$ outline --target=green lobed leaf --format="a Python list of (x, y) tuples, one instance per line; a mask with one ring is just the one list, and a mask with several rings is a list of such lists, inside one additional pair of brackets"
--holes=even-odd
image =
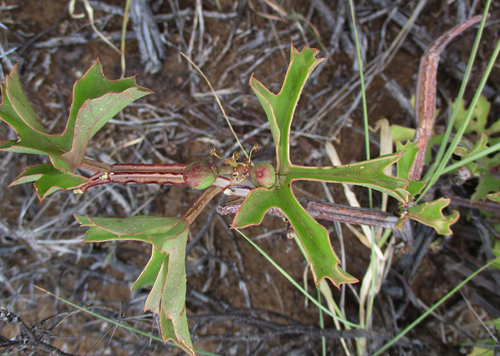
[[(91, 68), (75, 84), (73, 90), (73, 99), (67, 124), (65, 130), (61, 136), (57, 138), (58, 142), (66, 151), (70, 151), (74, 144), (75, 135), (79, 135), (78, 130), (82, 130), (91, 137), (111, 118), (122, 109), (112, 106), (124, 100), (131, 99), (131, 97), (136, 96), (133, 100), (152, 93), (149, 89), (138, 86), (135, 81), (135, 77), (131, 77), (118, 80), (109, 80), (104, 76), (100, 62), (97, 60)], [(129, 104), (120, 103), (119, 106), (124, 107)]]
[[(0, 108), (0, 118), (14, 128), (19, 137), (17, 141), (0, 142), (0, 150), (25, 153), (48, 154), (66, 162), (65, 170), (69, 172), (82, 165), (88, 141), (111, 118), (133, 101), (151, 93), (151, 91), (137, 85), (134, 78), (129, 78), (111, 81), (103, 76), (101, 64), (97, 61), (83, 77), (75, 83), (73, 95), (73, 102), (67, 124), (63, 133), (59, 135), (52, 135), (48, 133), (38, 119), (22, 90), (19, 79), (17, 64), (6, 79), (6, 85), (1, 87), (3, 99)], [(55, 167), (63, 169), (63, 165), (60, 160)]]
[[(484, 96), (480, 96), (474, 109), (472, 115), (464, 133), (468, 133), (475, 132), (478, 134), (484, 133), (488, 114), (490, 110), (491, 105)], [(462, 125), (467, 115), (467, 111), (464, 105), (463, 99), (460, 104), (454, 124), (455, 129), (458, 130)], [(454, 102), (452, 105), (452, 109), (458, 103)]]
[(279, 93), (275, 95), (269, 91), (266, 87), (252, 76), (250, 80), (250, 84), (267, 114), (276, 148), (277, 162), (277, 173), (283, 172), (290, 166), (289, 149), (289, 137), (292, 121), (296, 106), (306, 81), (315, 67), (325, 59), (323, 58), (314, 58), (320, 50), (309, 48), (307, 44), (300, 53), (292, 44), (291, 49), (291, 61), (282, 87)]
[[(0, 150), (21, 153), (28, 153), (45, 155), (50, 154), (59, 155), (65, 152), (53, 142), (50, 136), (45, 134), (45, 129), (42, 128), (42, 131), (37, 131), (30, 127), (16, 111), (9, 99), (10, 85), (16, 87), (19, 81), (17, 69), (17, 64), (6, 79), (7, 85), (1, 85), (2, 95), (2, 103), (0, 106), (0, 119), (10, 125), (16, 132), (19, 138), (18, 140), (6, 141), (0, 142)], [(15, 96), (18, 97), (23, 93), (16, 92)], [(14, 84), (11, 83), (14, 79)], [(36, 127), (40, 126), (32, 125)]]
[(34, 186), (37, 190), (37, 194), (40, 200), (53, 193), (58, 190), (62, 190), (75, 189), (89, 181), (87, 178), (54, 168), (52, 165), (43, 165), (30, 166), (23, 169), (23, 172), (9, 185), (12, 186), (31, 182), (35, 182)]
[(388, 194), (392, 196), (404, 204), (408, 202), (409, 193), (406, 189), (409, 182), (405, 179), (389, 176), (384, 173), (385, 168), (398, 161), (403, 156), (401, 151), (396, 153), (382, 156), (374, 159), (341, 166), (320, 168), (316, 167), (308, 167), (293, 165), (289, 168), (286, 177), (295, 180), (306, 180), (321, 181), (333, 183), (348, 183), (372, 188)]
[[(72, 165), (72, 169), (79, 167), (83, 162), (84, 157), (88, 142), (100, 128), (118, 113), (132, 102), (150, 93), (144, 89), (139, 87), (132, 87), (120, 93), (109, 92), (98, 98), (86, 100), (78, 112), (75, 122), (71, 149), (59, 157)], [(63, 135), (63, 139), (72, 134), (69, 129)]]
[[(497, 192), (500, 188), (500, 179), (492, 175), (490, 171), (497, 168), (500, 164), (500, 152), (492, 157), (484, 156), (478, 159), (474, 162), (470, 162), (465, 166), (476, 176), (478, 176), (478, 184), (471, 198), (471, 201), (475, 201), (487, 198), (487, 194), (491, 192)], [(489, 148), (488, 143), (489, 139), (485, 134), (481, 134), (480, 138), (475, 145), (471, 148), (472, 144), (468, 141), (462, 141), (462, 146), (455, 149), (454, 153), (464, 159), (480, 153)]]
[(459, 219), (459, 213), (455, 209), (450, 216), (445, 217), (441, 211), (450, 204), (450, 199), (441, 198), (431, 202), (427, 202), (407, 209), (403, 216), (398, 221), (395, 228), (400, 230), (404, 222), (409, 218), (418, 221), (423, 224), (433, 227), (440, 235), (448, 235), (452, 234), (450, 227), (453, 224)]
[(408, 184), (408, 180), (387, 176), (383, 170), (400, 159), (401, 153), (385, 156), (374, 160), (337, 167), (329, 167), (323, 168), (298, 166), (291, 164), (289, 144), (291, 125), (297, 103), (307, 80), (313, 70), (323, 59), (315, 58), (319, 51), (306, 46), (300, 53), (292, 44), (291, 51), (291, 61), (282, 88), (278, 94), (273, 94), (258, 81), (252, 77), (250, 83), (265, 111), (269, 122), (276, 148), (277, 164), (275, 186), (271, 189), (260, 188), (252, 191), (246, 198), (235, 218), (232, 227), (237, 228), (260, 224), (267, 210), (274, 207), (280, 209), (287, 217), (295, 231), (300, 242), (303, 246), (317, 283), (326, 277), (338, 286), (342, 283), (352, 283), (357, 280), (340, 269), (338, 259), (333, 251), (326, 229), (315, 221), (300, 205), (293, 194), (291, 187), (292, 182), (296, 180), (308, 180), (341, 183), (350, 183), (374, 188), (395, 197), (404, 204), (408, 202), (409, 192), (405, 189)]
[(340, 262), (332, 248), (327, 230), (310, 216), (300, 204), (295, 197), (291, 189), (291, 181), (289, 180), (283, 184), (272, 189), (260, 188), (251, 191), (245, 200), (239, 211), (236, 215), (232, 224), (232, 228), (243, 228), (252, 225), (257, 225), (261, 223), (264, 216), (269, 209), (274, 208), (279, 208), (288, 219), (291, 225), (295, 231), (305, 250), (313, 273), (316, 285), (320, 283), (323, 278), (329, 278), (338, 288), (341, 283), (354, 283), (358, 280), (348, 274), (340, 268)]
[(73, 169), (76, 168), (83, 163), (83, 159), (88, 142), (102, 126), (129, 104), (134, 101), (153, 92), (137, 85), (134, 77), (117, 80), (109, 80), (104, 76), (100, 62), (96, 61), (94, 65), (86, 72), (86, 74), (75, 83), (73, 93), (73, 100), (66, 128), (62, 135), (56, 138), (56, 142), (67, 151), (60, 158), (68, 162)]
[(142, 287), (153, 286), (145, 303), (145, 310), (150, 310), (159, 315), (161, 332), (164, 342), (171, 340), (189, 354), (195, 356), (194, 351), (190, 337), (185, 306), (186, 286), (185, 257), (188, 234), (188, 221), (184, 218), (165, 218), (149, 216), (139, 216), (122, 219), (87, 217), (75, 214), (75, 218), (83, 226), (90, 226), (86, 233), (85, 242), (99, 242), (111, 240), (134, 240), (152, 243), (152, 254), (148, 263), (141, 274), (132, 286), (132, 291)]

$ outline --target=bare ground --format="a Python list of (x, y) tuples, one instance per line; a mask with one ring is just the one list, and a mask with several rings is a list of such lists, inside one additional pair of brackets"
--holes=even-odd
[[(248, 149), (257, 142), (263, 146), (254, 156), (254, 160), (274, 160), (274, 148), (265, 115), (247, 83), (252, 73), (274, 92), (278, 92), (288, 64), (290, 44), (321, 48), (310, 27), (292, 15), (300, 14), (317, 29), (329, 59), (313, 73), (299, 104), (293, 128), (292, 155), (294, 163), (309, 165), (330, 165), (323, 145), (333, 141), (344, 164), (364, 159), (362, 114), (358, 86), (343, 86), (356, 81), (357, 71), (348, 3), (344, 1), (285, 1), (280, 4), (289, 17), (275, 11), (264, 1), (220, 1), (220, 10), (215, 2), (136, 1), (151, 8), (159, 41), (132, 26), (149, 22), (132, 18), (126, 42), (126, 76), (137, 75), (138, 83), (157, 92), (127, 108), (93, 138), (87, 156), (108, 163), (185, 163), (198, 159), (208, 159), (210, 147), (231, 155), (235, 141), (205, 83), (178, 54), (183, 51), (199, 65), (214, 85), (236, 131)], [(40, 203), (31, 184), (7, 188), (23, 167), (47, 161), (44, 157), (0, 154), (0, 305), (21, 317), (30, 327), (36, 324), (39, 341), (34, 354), (49, 354), (49, 348), (41, 348), (42, 343), (75, 355), (173, 355), (182, 353), (176, 348), (126, 330), (82, 312), (35, 288), (39, 286), (82, 307), (158, 336), (158, 320), (142, 312), (148, 290), (130, 291), (130, 287), (148, 260), (150, 246), (137, 243), (82, 244), (84, 229), (79, 228), (71, 214), (123, 217), (140, 214), (180, 216), (199, 194), (186, 188), (158, 186), (108, 186), (94, 188), (82, 196), (59, 191)], [(322, 352), (317, 309), (242, 238), (227, 228), (230, 218), (208, 212), (192, 226), (191, 239), (198, 240), (187, 257), (188, 287), (187, 298), (188, 318), (195, 348), (226, 355), (316, 355)], [(42, 122), (55, 133), (62, 132), (72, 99), (72, 85), (99, 57), (107, 77), (116, 80), (121, 74), (120, 55), (95, 35), (87, 17), (71, 18), (66, 1), (8, 0), (0, 6), (1, 44), (3, 52), (16, 48), (1, 59), (4, 77), (18, 60), (24, 89)], [(486, 217), (476, 209), (453, 206), (465, 217), (454, 226), (454, 235), (440, 238), (423, 226), (414, 226), (414, 244), (399, 241), (392, 256), (392, 266), (376, 300), (368, 349), (372, 352), (489, 259), (488, 244), (499, 214)], [(377, 74), (366, 77), (370, 125), (385, 117), (392, 123), (414, 127), (412, 112), (406, 103), (414, 93), (419, 59), (426, 46), (443, 32), (473, 14), (481, 13), (482, 5), (474, 1), (436, 2), (425, 5), (392, 59)], [(461, 290), (388, 352), (392, 355), (466, 355), (479, 339), (490, 337), (480, 322), (500, 317), (500, 293), (498, 273), (485, 272)], [(356, 6), (365, 67), (378, 63), (415, 9), (415, 2), (371, 0)], [(298, 247), (286, 238), (286, 227), (278, 218), (266, 217), (262, 226), (244, 231), (297, 281), (303, 284), (305, 262)], [(456, 94), (476, 31), (470, 30), (452, 42), (443, 56), (438, 77), (438, 106), (441, 110), (435, 130), (443, 130), (450, 102)], [(343, 251), (332, 222), (325, 222), (338, 255), (345, 255), (344, 269), (361, 280), (368, 266), (370, 252), (346, 227), (342, 227)], [(96, 27), (118, 47), (124, 8), (122, 1), (91, 1)], [(499, 3), (494, 4), (466, 98), (471, 98), (499, 35)], [(497, 65), (484, 93), (492, 103), (490, 121), (499, 118), (500, 73)], [(331, 318), (325, 318), (327, 355), (345, 355)], [(0, 351), (7, 352), (8, 340), (19, 334), (20, 326), (13, 321), (0, 323)], [(297, 195), (326, 201), (324, 186), (310, 183), (296, 185)], [(346, 287), (344, 305), (347, 318), (358, 323), (358, 302), (350, 289)], [(327, 187), (337, 203), (346, 204), (341, 186)], [(471, 182), (453, 192), (457, 196), (469, 198), (475, 183)], [(1, 139), (15, 139), (15, 133), (2, 123)], [(151, 46), (148, 58), (137, 39), (140, 33)], [(306, 280), (310, 294), (317, 295), (310, 273)], [(361, 203), (367, 203), (366, 190), (356, 190)], [(83, 3), (77, 1), (74, 14), (85, 14)], [(378, 155), (378, 137), (373, 135), (372, 153)], [(347, 340), (351, 352), (356, 352), (353, 339)], [(342, 293), (334, 290), (334, 298), (339, 301)]]

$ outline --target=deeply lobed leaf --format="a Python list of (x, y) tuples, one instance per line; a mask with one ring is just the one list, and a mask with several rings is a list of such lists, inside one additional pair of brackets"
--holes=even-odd
[(319, 51), (306, 46), (300, 53), (292, 44), (291, 53), (291, 61), (282, 88), (278, 94), (273, 94), (252, 76), (250, 83), (265, 111), (269, 122), (276, 148), (277, 165), (275, 185), (269, 189), (260, 188), (252, 191), (246, 198), (234, 220), (232, 227), (237, 228), (260, 224), (267, 210), (271, 208), (277, 208), (283, 212), (289, 220), (305, 250), (317, 284), (324, 278), (329, 278), (337, 287), (342, 283), (352, 283), (357, 280), (340, 269), (339, 261), (333, 250), (326, 229), (315, 221), (300, 205), (293, 194), (291, 185), (294, 180), (311, 180), (341, 183), (350, 183), (374, 188), (390, 195), (406, 204), (410, 193), (405, 189), (408, 184), (406, 179), (387, 176), (383, 171), (400, 158), (401, 153), (386, 156), (373, 160), (340, 167), (329, 167), (323, 168), (298, 166), (291, 163), (289, 146), (291, 125), (298, 100), (308, 78), (317, 65), (324, 59), (315, 58)]
[(400, 229), (405, 221), (410, 218), (428, 226), (433, 227), (440, 235), (451, 235), (452, 233), (450, 226), (456, 222), (459, 218), (459, 214), (458, 211), (454, 210), (451, 215), (444, 217), (442, 210), (450, 204), (450, 199), (441, 198), (431, 202), (427, 202), (407, 209), (406, 213), (399, 219), (395, 227), (396, 229)]
[[(471, 201), (475, 201), (487, 198), (487, 194), (491, 192), (497, 192), (500, 188), (500, 179), (499, 179), (491, 174), (491, 170), (497, 170), (497, 168), (500, 164), (500, 152), (490, 157), (487, 155), (465, 165), (470, 170), (473, 175), (478, 177), (478, 184), (471, 198)], [(479, 154), (489, 148), (488, 141), (489, 143), (489, 138), (483, 133), (473, 148), (471, 143), (465, 140), (463, 140), (461, 147), (457, 147), (454, 152), (456, 155), (460, 156), (464, 159), (474, 155)]]
[[(5, 86), (2, 85), (2, 103), (0, 107), (0, 118), (12, 127), (19, 136), (19, 140), (0, 142), (0, 150), (22, 153), (29, 153), (49, 155), (55, 169), (51, 174), (47, 173), (40, 176), (35, 187), (42, 190), (38, 192), (39, 197), (44, 197), (56, 190), (74, 188), (75, 181), (80, 181), (85, 178), (71, 174), (73, 170), (82, 166), (88, 142), (97, 131), (116, 114), (133, 101), (152, 92), (137, 85), (134, 78), (129, 78), (112, 81), (103, 76), (101, 64), (97, 61), (74, 86), (73, 101), (66, 127), (62, 134), (49, 134), (39, 120), (23, 92), (20, 83), (17, 64), (7, 77)], [(65, 170), (66, 174), (60, 172)]]
[(148, 263), (132, 287), (133, 291), (141, 287), (153, 286), (145, 303), (145, 310), (150, 310), (159, 315), (161, 332), (164, 342), (171, 340), (189, 354), (194, 356), (194, 350), (190, 338), (185, 305), (186, 287), (185, 252), (188, 233), (188, 224), (186, 218), (165, 218), (149, 216), (141, 216), (122, 219), (85, 217), (80, 215), (74, 216), (81, 225), (90, 227), (86, 233), (85, 242), (99, 242), (113, 240), (132, 240), (152, 243), (152, 254)]
[(277, 167), (276, 172), (281, 173), (285, 171), (290, 164), (289, 149), (289, 141), (291, 125), (296, 106), (306, 82), (308, 78), (317, 65), (322, 62), (325, 58), (315, 58), (319, 50), (311, 48), (306, 45), (300, 53), (292, 44), (291, 49), (291, 60), (282, 88), (278, 94), (273, 94), (261, 83), (252, 76), (250, 80), (250, 84), (263, 107), (267, 115), (276, 148), (277, 162)]
[(308, 261), (311, 266), (316, 285), (318, 285), (323, 278), (329, 278), (337, 287), (342, 283), (354, 283), (358, 280), (345, 272), (340, 268), (340, 261), (334, 252), (330, 242), (328, 231), (308, 214), (296, 199), (291, 189), (291, 181), (289, 180), (280, 187), (277, 186), (272, 189), (261, 188), (253, 190), (247, 197), (233, 221), (232, 228), (243, 228), (252, 225), (257, 225), (261, 223), (266, 212), (272, 208), (279, 208), (288, 219), (302, 244), (307, 254)]

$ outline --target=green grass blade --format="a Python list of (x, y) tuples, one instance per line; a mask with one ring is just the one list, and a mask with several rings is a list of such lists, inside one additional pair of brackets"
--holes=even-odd
[(444, 168), (442, 173), (444, 174), (449, 172), (460, 167), (469, 163), (475, 161), (488, 155), (491, 153), (496, 152), (500, 150), (500, 143), (498, 143), (484, 150), (459, 161)]
[[(358, 62), (359, 73), (360, 79), (360, 85), (362, 96), (363, 118), (364, 124), (365, 144), (366, 156), (367, 160), (370, 160), (369, 129), (368, 118), (367, 103), (366, 96), (364, 79), (363, 70), (363, 64), (361, 55), (356, 25), (355, 14), (355, 9), (354, 4), (352, 0), (350, 0), (350, 7), (354, 33)], [(369, 188), (369, 207), (373, 209), (373, 204), (371, 188)]]
[[(363, 117), (365, 141), (365, 147), (367, 160), (371, 160), (370, 159), (369, 127), (366, 95), (364, 82), (363, 67), (357, 31), (355, 15), (355, 9), (353, 0), (349, 0), (350, 8), (353, 25), (358, 62), (360, 81), (360, 85), (362, 96)], [(373, 269), (371, 284), (369, 301), (365, 319), (366, 325), (370, 325), (370, 322), (375, 294), (375, 277), (377, 274), (375, 262), (377, 258), (374, 247), (375, 247), (375, 239), (373, 226), (370, 230), (371, 249), (370, 258), (373, 263)], [(373, 197), (371, 188), (368, 188), (369, 208), (373, 209)]]
[(124, 10), (122, 25), (121, 37), (120, 48), (121, 56), (120, 54), (122, 72), (120, 77), (122, 80), (125, 76), (126, 65), (125, 56), (126, 37), (127, 27), (129, 20), (129, 12), (131, 0), (126, 0)]
[[(324, 329), (324, 322), (323, 313), (321, 309), (318, 309), (319, 313), (319, 320), (320, 328), (323, 329)], [(322, 347), (322, 356), (326, 356), (326, 340), (324, 336), (321, 337)], [(319, 287), (317, 290), (317, 295), (318, 303), (322, 304), (321, 303), (321, 293)]]
[(454, 294), (463, 286), (467, 283), (473, 278), (488, 267), (496, 262), (500, 261), (500, 257), (495, 258), (497, 259), (492, 260), (469, 276), (457, 286), (454, 288), (429, 309), (413, 322), (409, 325), (400, 333), (384, 345), (371, 356), (376, 356), (381, 354), (385, 351), (402, 337), (406, 334), (424, 319), (437, 308), (442, 304), (450, 297)]

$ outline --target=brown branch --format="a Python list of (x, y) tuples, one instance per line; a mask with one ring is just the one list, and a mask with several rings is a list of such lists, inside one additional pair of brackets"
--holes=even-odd
[[(394, 228), (398, 219), (398, 217), (388, 213), (364, 208), (357, 208), (335, 204), (326, 203), (300, 197), (299, 201), (308, 213), (314, 218), (332, 221), (336, 221), (360, 225), (364, 225), (387, 228)], [(217, 212), (222, 215), (225, 215), (238, 212), (243, 202), (241, 201), (233, 201), (217, 206)], [(268, 210), (267, 214), (282, 218), (286, 218), (277, 207)]]
[(409, 180), (420, 180), (423, 170), (425, 155), (433, 129), (435, 120), (436, 102), (436, 85), (437, 69), (439, 61), (439, 56), (449, 42), (466, 29), (481, 20), (482, 15), (473, 17), (451, 29), (431, 44), (424, 53), (421, 59), (418, 76), (416, 95), (416, 104), (415, 115), (418, 126), (415, 137), (419, 150), (409, 173)]
[(451, 199), (450, 205), (454, 205), (459, 206), (476, 209), (485, 210), (498, 214), (500, 214), (500, 204), (492, 201), (471, 201), (470, 199), (457, 196), (453, 194), (445, 193), (445, 197)]

